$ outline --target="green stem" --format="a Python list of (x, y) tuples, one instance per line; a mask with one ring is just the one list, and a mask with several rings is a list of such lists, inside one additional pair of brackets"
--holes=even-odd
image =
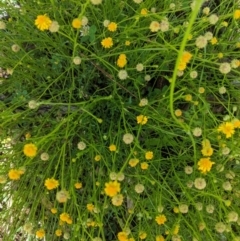
[(196, 148), (194, 139), (190, 131), (190, 129), (188, 125), (179, 121), (175, 115), (174, 112), (174, 94), (176, 82), (177, 72), (181, 57), (185, 49), (187, 42), (189, 34), (191, 33), (192, 27), (197, 17), (197, 15), (200, 9), (203, 2), (203, 0), (198, 0), (200, 1), (197, 1), (191, 16), (190, 21), (187, 28), (183, 39), (181, 43), (180, 48), (175, 66), (173, 74), (171, 81), (170, 88), (170, 94), (169, 99), (170, 97), (170, 110), (172, 117), (178, 125), (180, 125), (185, 132), (190, 136), (192, 143), (194, 151), (194, 157), (196, 161)]

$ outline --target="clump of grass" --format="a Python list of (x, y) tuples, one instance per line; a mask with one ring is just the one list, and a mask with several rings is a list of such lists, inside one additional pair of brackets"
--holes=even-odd
[(239, 66), (238, 51), (240, 47), (239, 37), (240, 3), (225, 1), (171, 1), (133, 0), (117, 2), (109, 0), (70, 1), (40, 1), (34, 2), (19, 1), (17, 6), (7, 1), (0, 4), (3, 17), (0, 21), (1, 51), (0, 67), (1, 99), (1, 163), (0, 167), (1, 203), (1, 233), (3, 240), (117, 240), (122, 241), (145, 240), (240, 240), (239, 225), (239, 132), (240, 125), (238, 105), (239, 101)]

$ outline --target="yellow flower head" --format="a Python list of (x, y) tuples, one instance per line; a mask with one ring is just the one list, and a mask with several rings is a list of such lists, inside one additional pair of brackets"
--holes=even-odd
[(115, 152), (117, 150), (116, 145), (112, 144), (109, 146), (109, 150), (112, 152)]
[(36, 237), (40, 239), (44, 238), (45, 234), (45, 233), (44, 229), (40, 229), (36, 231)]
[(51, 208), (51, 210), (50, 210), (52, 214), (56, 214), (57, 213), (57, 209), (55, 208)]
[(160, 225), (164, 224), (167, 220), (166, 216), (163, 214), (158, 215), (155, 219), (155, 221), (156, 221), (158, 225)]
[(234, 19), (239, 19), (240, 17), (240, 10), (238, 9), (234, 11), (234, 16), (233, 14)]
[(185, 100), (189, 102), (193, 101), (192, 100), (192, 95), (191, 94), (187, 94), (186, 96), (185, 94)]
[(189, 63), (192, 57), (192, 54), (186, 51), (184, 51), (182, 56), (181, 59), (182, 62)]
[(25, 144), (23, 150), (24, 154), (28, 157), (31, 157), (32, 158), (36, 156), (37, 152), (37, 146), (35, 144), (29, 143), (31, 144)]
[(81, 19), (77, 18), (76, 18), (74, 19), (73, 19), (72, 23), (72, 27), (76, 29), (80, 29), (82, 25)]
[(121, 68), (123, 68), (127, 63), (126, 55), (124, 54), (120, 54), (118, 59), (117, 62), (117, 66)]
[(182, 115), (182, 111), (180, 109), (176, 109), (175, 112), (174, 112), (177, 117), (183, 116)]
[(128, 46), (132, 43), (128, 40), (126, 40), (125, 43), (126, 46)]
[(139, 162), (139, 159), (135, 158), (133, 158), (129, 160), (129, 164), (131, 167), (135, 167)]
[(212, 167), (213, 163), (214, 165), (215, 163), (209, 160), (211, 159), (208, 157), (204, 158), (201, 158), (198, 162), (198, 170), (199, 170), (204, 174), (210, 171)]
[(128, 241), (128, 237), (127, 233), (123, 231), (124, 232), (119, 232), (117, 235), (119, 241)]
[(146, 162), (142, 162), (141, 165), (140, 165), (142, 170), (147, 170), (149, 166), (150, 165)]
[(165, 241), (164, 237), (162, 235), (158, 235), (157, 237), (156, 235), (156, 241)]
[(217, 43), (218, 41), (216, 37), (213, 37), (210, 41), (212, 45), (218, 44)]
[(42, 31), (47, 30), (48, 30), (51, 25), (52, 22), (50, 18), (45, 14), (46, 15), (38, 15), (36, 19), (35, 20), (35, 24), (38, 29)]
[(222, 123), (218, 128), (218, 132), (221, 132), (226, 135), (226, 138), (230, 138), (235, 132), (234, 128), (234, 124), (231, 122), (224, 122), (226, 123)]
[(145, 8), (141, 9), (141, 10), (140, 14), (144, 16), (146, 16), (148, 14), (148, 10)]
[(211, 156), (213, 153), (213, 148), (209, 147), (204, 147), (201, 151), (203, 156)]
[(107, 27), (109, 31), (114, 32), (117, 30), (117, 24), (114, 22), (110, 22)]
[(53, 178), (49, 178), (45, 180), (45, 184), (44, 184), (48, 190), (52, 190), (58, 187), (59, 186), (59, 182), (55, 179)]
[(175, 213), (179, 213), (179, 209), (176, 205), (173, 209), (174, 214)]
[(63, 222), (65, 222), (69, 224), (72, 224), (72, 220), (69, 214), (65, 212), (60, 215), (60, 220)]
[(10, 171), (9, 169), (8, 176), (11, 180), (19, 180), (21, 175), (22, 175), (21, 171), (20, 171), (17, 169), (11, 169)]
[(111, 181), (107, 183), (105, 183), (105, 188), (104, 190), (106, 195), (110, 197), (114, 197), (116, 195), (120, 192), (120, 183), (116, 181)]
[(178, 223), (173, 229), (172, 233), (174, 234), (172, 235), (177, 235), (179, 232), (180, 226)]
[(62, 230), (61, 229), (58, 229), (55, 231), (55, 235), (58, 237), (62, 236)]
[(145, 159), (147, 160), (151, 160), (153, 157), (154, 156), (152, 151), (147, 151), (145, 154)]
[(113, 45), (113, 41), (111, 37), (106, 37), (108, 38), (104, 38), (101, 42), (101, 45), (105, 48), (111, 48)]
[(136, 117), (137, 121), (137, 123), (142, 125), (146, 124), (148, 120), (147, 116), (141, 115), (140, 115)]
[(139, 236), (139, 237), (141, 240), (146, 239), (147, 235), (147, 233), (143, 231), (140, 231)]
[(75, 188), (77, 189), (81, 189), (82, 187), (82, 183), (80, 182), (78, 182), (74, 184)]
[(94, 159), (96, 162), (100, 161), (101, 159), (101, 155), (96, 155)]
[(186, 69), (187, 65), (186, 62), (180, 61), (180, 62), (178, 66), (178, 70), (182, 71)]
[(94, 204), (90, 203), (88, 204), (87, 205), (87, 209), (90, 213), (91, 212), (93, 211), (95, 207)]
[(208, 139), (204, 139), (202, 142), (202, 147), (204, 148), (211, 147), (211, 144), (209, 140)]
[(240, 128), (240, 120), (236, 119), (235, 118), (232, 122), (234, 126), (234, 128)]
[(159, 22), (157, 21), (152, 21), (149, 27), (150, 31), (153, 32), (158, 32), (161, 28), (161, 26)]

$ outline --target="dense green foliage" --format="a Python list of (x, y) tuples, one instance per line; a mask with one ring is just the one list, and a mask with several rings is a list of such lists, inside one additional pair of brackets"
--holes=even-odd
[(132, 241), (137, 240), (161, 241), (240, 240), (240, 163), (239, 159), (240, 147), (239, 93), (240, 3), (236, 1), (212, 1), (126, 0), (122, 1), (110, 0), (40, 0), (36, 1), (20, 0), (17, 6), (7, 1), (0, 3), (2, 18), (0, 22), (0, 68), (0, 126), (1, 152), (0, 179), (1, 191), (0, 232), (3, 241), (30, 240)]

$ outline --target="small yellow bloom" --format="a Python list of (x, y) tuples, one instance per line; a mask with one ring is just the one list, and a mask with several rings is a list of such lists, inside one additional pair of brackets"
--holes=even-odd
[(215, 163), (209, 160), (211, 159), (208, 157), (204, 158), (201, 158), (198, 162), (198, 170), (199, 170), (204, 174), (210, 171), (212, 167), (213, 163), (214, 165)]
[(211, 147), (211, 144), (209, 140), (208, 139), (204, 139), (202, 142), (202, 147), (204, 148)]
[(44, 184), (48, 190), (52, 190), (57, 188), (59, 186), (59, 182), (55, 179), (53, 178), (49, 178), (45, 180), (45, 184)]
[(51, 208), (51, 212), (52, 214), (56, 214), (57, 213), (57, 209), (55, 208)]
[(177, 235), (179, 232), (180, 226), (178, 223), (173, 229), (172, 233), (174, 234), (172, 235)]
[(60, 215), (60, 220), (63, 222), (67, 222), (65, 223), (71, 224), (72, 222), (72, 220), (69, 214), (65, 212)]
[(179, 65), (178, 66), (178, 70), (182, 71), (185, 70), (187, 65), (186, 62), (180, 61)]
[(38, 15), (36, 19), (35, 20), (35, 24), (38, 29), (42, 31), (47, 30), (48, 30), (51, 25), (52, 22), (50, 18), (45, 14), (46, 15)]
[(209, 147), (206, 147), (201, 150), (203, 156), (211, 156), (213, 153), (213, 148)]
[(178, 110), (174, 110), (176, 111), (174, 112), (177, 117), (183, 116), (182, 115), (182, 111), (180, 109), (176, 109)]
[(36, 231), (36, 237), (40, 239), (44, 238), (45, 234), (45, 233), (44, 229), (40, 229)]
[(182, 56), (181, 59), (182, 62), (189, 63), (192, 57), (192, 54), (190, 52), (184, 51)]
[(78, 182), (74, 184), (75, 188), (77, 189), (81, 189), (82, 187), (82, 183), (80, 182)]
[(101, 155), (96, 155), (94, 159), (96, 162), (100, 161), (101, 159)]
[(229, 25), (227, 21), (224, 21), (220, 24), (224, 27), (228, 27), (228, 25)]
[(166, 216), (163, 214), (158, 215), (155, 219), (155, 221), (156, 221), (158, 225), (160, 225), (164, 224), (167, 220)]
[(142, 125), (146, 124), (148, 120), (147, 116), (141, 115), (140, 115), (136, 117), (137, 121), (137, 124), (141, 124)]
[(127, 63), (126, 55), (124, 54), (120, 54), (117, 61), (117, 65), (118, 67), (123, 68)]
[(31, 157), (32, 158), (36, 156), (37, 152), (37, 146), (35, 144), (29, 143), (30, 144), (25, 144), (23, 149), (23, 153), (28, 157)]
[(145, 159), (147, 160), (151, 160), (152, 159), (154, 155), (152, 151), (147, 151), (145, 154)]
[(164, 237), (162, 235), (158, 235), (157, 237), (156, 235), (156, 241), (165, 241)]
[(227, 207), (231, 206), (231, 200), (225, 200), (225, 204)]
[(186, 96), (185, 94), (185, 100), (189, 102), (193, 101), (192, 100), (192, 95), (191, 94), (187, 94)]
[(58, 229), (55, 231), (55, 235), (58, 237), (62, 236), (62, 230), (61, 229)]
[(234, 11), (234, 16), (233, 14), (234, 19), (239, 19), (240, 17), (240, 10), (238, 9)]
[(220, 59), (224, 57), (223, 53), (219, 52), (221, 53), (218, 53), (218, 58)]
[(139, 233), (139, 237), (141, 240), (146, 239), (147, 235), (147, 233), (142, 231)]
[(152, 21), (149, 27), (150, 31), (153, 32), (158, 32), (161, 28), (161, 26), (159, 22), (157, 21)]
[(232, 122), (234, 126), (234, 128), (240, 128), (240, 120), (236, 119), (235, 118)]
[(80, 29), (82, 25), (81, 19), (77, 18), (76, 18), (74, 19), (73, 19), (72, 23), (72, 27), (78, 29)]
[(135, 239), (133, 238), (129, 238), (128, 241), (135, 241)]
[(129, 164), (131, 167), (135, 167), (139, 162), (139, 159), (135, 158), (133, 158), (129, 160)]
[(226, 138), (230, 138), (235, 132), (234, 128), (234, 124), (231, 122), (224, 122), (226, 123), (222, 123), (218, 128), (218, 132), (221, 132), (226, 135)]
[(146, 162), (142, 162), (140, 165), (142, 170), (147, 170), (149, 166), (150, 165)]
[(110, 22), (107, 27), (109, 31), (114, 32), (117, 30), (117, 24), (114, 22)]
[(204, 156), (211, 156), (213, 153), (213, 149), (212, 149), (210, 141), (208, 139), (204, 139), (202, 142), (202, 149), (201, 151)]
[(117, 235), (119, 241), (128, 241), (128, 237), (127, 233), (123, 231), (124, 232), (119, 232)]
[(213, 37), (210, 42), (211, 42), (212, 46), (213, 45), (217, 44), (218, 41), (216, 37)]
[(175, 213), (179, 213), (179, 209), (176, 205), (173, 209), (174, 214)]
[(116, 181), (111, 181), (107, 183), (105, 183), (105, 188), (104, 190), (106, 195), (110, 197), (114, 197), (116, 195), (120, 192), (120, 183)]
[(91, 203), (89, 204), (87, 204), (87, 210), (91, 212), (94, 210), (95, 206)]
[(126, 40), (125, 43), (126, 46), (128, 46), (132, 43), (128, 40)]
[(201, 95), (202, 94), (205, 92), (205, 88), (203, 87), (199, 87), (198, 91)]
[(146, 16), (148, 14), (148, 10), (145, 8), (141, 9), (141, 10), (140, 14), (144, 16)]
[(9, 169), (8, 176), (11, 180), (19, 180), (22, 174), (18, 169), (11, 169), (10, 171)]
[(101, 42), (101, 45), (105, 48), (111, 48), (113, 45), (113, 41), (111, 37), (106, 37), (108, 38), (104, 38)]
[(115, 152), (117, 150), (116, 145), (112, 144), (109, 146), (109, 150), (112, 152)]

